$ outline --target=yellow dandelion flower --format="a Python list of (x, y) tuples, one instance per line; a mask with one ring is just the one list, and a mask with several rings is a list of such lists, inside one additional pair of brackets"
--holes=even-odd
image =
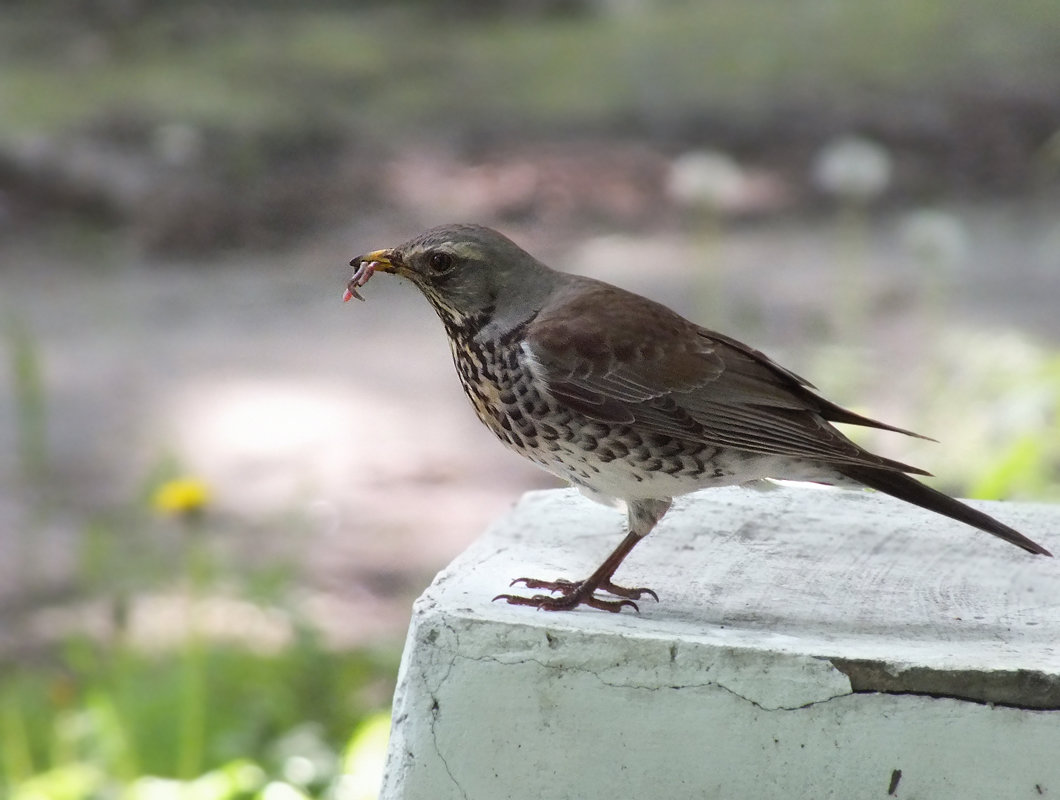
[(190, 477), (181, 477), (166, 482), (157, 488), (152, 497), (152, 506), (158, 511), (165, 514), (176, 516), (188, 516), (201, 512), (211, 500), (211, 492), (209, 486), (202, 480)]

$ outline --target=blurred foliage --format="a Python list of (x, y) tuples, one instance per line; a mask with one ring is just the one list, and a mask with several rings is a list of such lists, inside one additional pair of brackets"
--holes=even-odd
[[(392, 691), (398, 653), (391, 649), (337, 650), (326, 646), (315, 631), (292, 615), (291, 639), (281, 644), (227, 643), (205, 633), (204, 605), (189, 605), (184, 626), (167, 633), (170, 643), (150, 648), (130, 635), (128, 615), (132, 586), (128, 578), (95, 591), (110, 596), (113, 631), (107, 636), (76, 632), (43, 653), (0, 666), (0, 778), (18, 800), (91, 800), (108, 797), (258, 798), (265, 787), (282, 781), (308, 797), (355, 797), (337, 790), (357, 777), (346, 774), (344, 763), (356, 763), (369, 773), (382, 767), (362, 753), (356, 759), (343, 749), (358, 745), (357, 732), (362, 721), (387, 719), (379, 716)], [(187, 545), (183, 590), (189, 599), (208, 600), (238, 576), (210, 561), (211, 553), (194, 540)], [(173, 628), (175, 620), (159, 617), (152, 625)], [(202, 516), (184, 517), (185, 525), (202, 526)], [(376, 762), (383, 757), (377, 741), (370, 747)], [(105, 559), (110, 574), (121, 566)], [(87, 571), (99, 573), (99, 565), (84, 564)], [(191, 794), (173, 794), (181, 786)]]
[(326, 3), (307, 7), (283, 3), (8, 3), (0, 36), (0, 96), (7, 134), (77, 125), (120, 109), (139, 109), (157, 119), (230, 127), (298, 127), (332, 120), (370, 140), (385, 141), (399, 134), (421, 138), (479, 128), (513, 130), (557, 121), (578, 126), (638, 119), (649, 131), (699, 109), (720, 113), (749, 113), (813, 96), (839, 108), (874, 102), (884, 93), (929, 92), (989, 80), (1011, 86), (1054, 86), (1059, 66), (1060, 19), (1051, 0), (1012, 0), (1001, 14), (991, 0), (913, 0), (848, 2), (764, 0), (755, 3), (660, 0), (654, 2), (581, 4), (582, 13), (560, 13), (563, 4), (535, 4), (537, 13), (476, 13), (476, 3)]
[[(893, 379), (908, 415), (902, 426), (930, 436), (945, 435), (944, 446), (916, 439), (903, 442), (909, 454), (897, 460), (922, 466), (930, 464), (935, 477), (926, 481), (955, 496), (997, 500), (1060, 500), (1060, 353), (1019, 332), (960, 327), (949, 316), (949, 298), (959, 291), (963, 261), (976, 240), (957, 214), (934, 209), (908, 212), (902, 229), (907, 255), (916, 267), (912, 296), (915, 304), (907, 325), (917, 331), (916, 361)], [(885, 393), (884, 381), (865, 357), (881, 344), (867, 341), (875, 326), (872, 292), (867, 291), (867, 208), (841, 206), (836, 234), (840, 249), (833, 265), (835, 286), (848, 287), (847, 293), (831, 292), (828, 307), (832, 325), (826, 339), (844, 344), (819, 349), (812, 374), (833, 398), (872, 417), (874, 413), (861, 405), (866, 397)], [(844, 432), (869, 449), (888, 452), (882, 441), (889, 435), (853, 427)]]
[[(983, 499), (1060, 500), (1060, 353), (1048, 351), (1015, 334), (990, 335), (979, 332), (952, 333), (942, 338), (939, 376), (923, 412), (933, 420), (934, 430), (947, 430), (947, 452), (936, 462), (948, 488), (963, 495)], [(969, 409), (967, 399), (974, 396), (975, 406)]]
[[(169, 654), (145, 654), (124, 646), (106, 648), (87, 640), (69, 641), (59, 662), (30, 669), (6, 667), (0, 673), (0, 737), (4, 741), (0, 769), (13, 798), (91, 798), (111, 796), (117, 788), (132, 786), (145, 775), (172, 780), (196, 781), (205, 773), (254, 766), (252, 784), (242, 793), (198, 795), (204, 797), (252, 797), (269, 780), (290, 781), (311, 796), (325, 796), (352, 757), (342, 751), (362, 721), (373, 720), (378, 708), (367, 705), (361, 690), (368, 684), (396, 671), (395, 654), (370, 651), (331, 653), (309, 638), (271, 657), (224, 647), (210, 647), (192, 661)], [(193, 669), (202, 683), (202, 694), (193, 701), (199, 723), (190, 739), (178, 722), (188, 714), (187, 671)], [(193, 750), (196, 764), (186, 760)]]
[[(73, 608), (102, 603), (107, 612), (104, 629), (81, 623), (57, 640), (29, 643), (0, 667), (0, 795), (15, 800), (86, 800), (189, 797), (218, 800), (283, 796), (367, 800), (376, 791), (390, 718), (384, 709), (392, 692), (398, 653), (384, 646), (347, 651), (327, 646), (289, 600), (295, 588), (293, 570), (274, 559), (258, 567), (217, 547), (231, 521), (209, 516), (212, 486), (183, 472), (177, 460), (164, 457), (146, 478), (139, 498), (128, 507), (101, 511), (85, 525), (77, 556)], [(47, 403), (35, 341), (23, 327), (12, 327), (9, 342), (20, 410), (15, 421), (32, 446), (22, 461), (33, 467), (47, 462), (47, 444), (42, 434)], [(130, 622), (134, 605), (159, 592), (175, 599), (177, 614), (156, 614), (148, 620), (154, 645)], [(220, 599), (245, 616), (226, 624), (241, 636), (221, 635), (209, 627)], [(249, 608), (282, 621), (279, 631), (264, 637), (246, 618)], [(25, 475), (30, 487), (48, 482), (37, 468)]]
[[(905, 398), (908, 417), (902, 420), (908, 429), (945, 438), (942, 444), (911, 440), (903, 443), (908, 455), (900, 455), (898, 460), (929, 467), (936, 476), (926, 481), (955, 496), (994, 500), (1060, 501), (1060, 354), (1039, 348), (1018, 335), (993, 336), (970, 330), (945, 334), (912, 371), (911, 394)], [(848, 363), (837, 361), (831, 351), (817, 362), (815, 377), (824, 385), (848, 384), (842, 393), (850, 396)], [(872, 449), (884, 452), (894, 449), (894, 443), (882, 444), (886, 434), (848, 429), (848, 435)], [(864, 413), (872, 413), (854, 403)]]
[(0, 31), (0, 190), (10, 198), (14, 217), (53, 218), (62, 209), (106, 223), (129, 223), (146, 250), (168, 255), (246, 246), (273, 247), (387, 202), (381, 158), (411, 144), (473, 155), (499, 143), (589, 136), (632, 137), (666, 151), (705, 143), (797, 169), (825, 139), (845, 129), (860, 130), (905, 148), (894, 182), (899, 191), (924, 196), (942, 185), (1024, 187), (1036, 177), (1029, 160), (1060, 124), (1052, 99), (1060, 89), (1060, 18), (1047, 0), (1012, 0), (1001, 15), (989, 0), (909, 0), (709, 2), (690, 0), (551, 0), (482, 4), (462, 1), (284, 3), (52, 2), (8, 4)]
[(15, 426), (19, 467), (27, 487), (33, 486), (42, 487), (46, 485), (47, 457), (46, 401), (41, 362), (35, 338), (17, 316), (10, 314), (7, 318), (7, 343), (14, 394)]

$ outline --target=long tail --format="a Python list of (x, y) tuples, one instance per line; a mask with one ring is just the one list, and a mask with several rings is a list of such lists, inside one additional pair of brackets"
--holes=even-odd
[(905, 501), (952, 518), (994, 535), (1031, 553), (1052, 556), (1048, 550), (1023, 535), (986, 514), (972, 508), (900, 472), (854, 465), (844, 466), (840, 470), (847, 476), (867, 486)]

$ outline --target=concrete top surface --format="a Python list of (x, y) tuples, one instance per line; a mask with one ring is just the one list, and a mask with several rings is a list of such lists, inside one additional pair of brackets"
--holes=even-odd
[[(490, 601), (516, 577), (584, 579), (625, 535), (625, 515), (592, 503), (573, 490), (530, 492), (442, 573), (417, 604), (417, 614), (442, 613), (465, 620), (544, 629), (546, 635), (561, 633), (675, 641), (828, 659), (849, 677), (854, 690), (920, 692), (1042, 708), (1060, 708), (1060, 560), (1032, 555), (964, 525), (877, 494), (783, 485), (768, 491), (740, 488), (710, 490), (680, 499), (651, 535), (638, 545), (614, 577), (620, 585), (653, 587), (661, 600), (640, 600), (640, 612), (609, 613), (592, 609), (555, 613)], [(971, 502), (1053, 550), (1060, 550), (1060, 505)], [(1002, 680), (979, 685), (968, 676), (993, 674)], [(939, 675), (959, 676), (951, 692)]]

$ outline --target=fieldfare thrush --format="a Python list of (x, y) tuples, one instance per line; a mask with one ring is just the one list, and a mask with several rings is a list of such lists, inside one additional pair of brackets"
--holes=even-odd
[(520, 578), (511, 582), (550, 594), (497, 596), (509, 603), (549, 610), (569, 610), (581, 605), (616, 612), (645, 596), (657, 597), (651, 589), (620, 587), (611, 581), (616, 570), (638, 542), (651, 531), (671, 506), (673, 498), (701, 489), (774, 478), (851, 487), (869, 487), (983, 530), (1034, 554), (1051, 555), (1045, 548), (991, 517), (915, 480), (909, 474), (928, 475), (923, 470), (872, 454), (851, 441), (830, 423), (844, 423), (918, 435), (850, 412), (817, 395), (808, 382), (747, 345), (694, 324), (662, 305), (600, 281), (555, 271), (494, 230), (479, 225), (447, 225), (432, 229), (395, 248), (372, 251), (350, 262), (357, 268), (344, 298), (361, 297), (358, 291), (376, 271), (409, 278), (433, 307), (445, 327), (459, 379), (480, 420), (507, 446), (574, 486), (590, 498), (610, 504), (623, 500), (628, 512), (628, 534), (593, 574), (581, 581)]

